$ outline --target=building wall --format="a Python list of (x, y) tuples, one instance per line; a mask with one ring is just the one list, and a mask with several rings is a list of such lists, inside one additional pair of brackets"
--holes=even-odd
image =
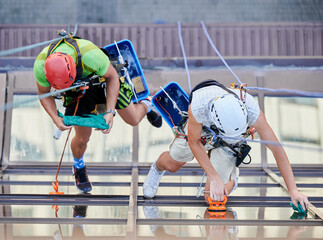
[[(246, 57), (309, 56), (323, 56), (323, 23), (245, 23), (225, 24), (216, 23), (212, 24), (206, 24), (207, 30), (213, 43), (222, 55), (228, 57)], [(183, 54), (179, 39), (179, 29), (177, 24), (80, 24), (77, 28), (77, 36), (90, 40), (100, 47), (102, 47), (124, 39), (128, 39), (132, 42), (138, 57), (142, 59), (171, 58), (182, 58)], [(42, 24), (36, 25), (0, 25), (0, 51), (22, 47), (45, 42), (59, 37), (56, 33), (60, 28), (68, 29), (68, 25), (63, 24), (47, 25)], [(217, 57), (216, 53), (209, 42), (200, 23), (194, 24), (181, 24), (181, 35), (183, 39), (184, 47), (187, 57)], [(16, 53), (9, 56), (14, 56), (35, 57), (46, 44), (41, 46)], [(70, 32), (74, 32), (74, 25), (70, 25)]]
[(319, 0), (209, 0), (153, 0), (149, 1), (145, 0), (57, 0), (53, 1), (43, 0), (0, 0), (0, 24), (59, 24), (82, 23), (175, 23), (178, 21), (185, 23), (195, 23), (200, 21), (204, 21), (210, 23), (241, 22), (322, 22), (323, 18), (323, 1)]

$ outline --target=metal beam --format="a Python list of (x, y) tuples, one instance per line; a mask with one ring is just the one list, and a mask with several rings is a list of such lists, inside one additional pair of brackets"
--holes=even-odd
[(133, 128), (133, 163), (131, 179), (131, 183), (129, 200), (128, 213), (127, 223), (126, 234), (125, 239), (136, 239), (137, 235), (137, 214), (138, 216), (137, 210), (137, 206), (138, 184), (138, 162), (139, 140), (139, 133), (138, 128), (137, 126)]
[[(285, 183), (281, 177), (280, 177), (269, 169), (268, 168), (264, 168), (264, 170), (275, 182), (279, 183), (282, 188), (288, 193), (288, 189)], [(315, 218), (320, 218), (320, 219), (323, 223), (323, 213), (317, 208), (312, 204), (310, 203), (309, 207), (308, 208), (308, 212)]]
[[(215, 220), (209, 219), (137, 219), (137, 225), (224, 225), (247, 226), (323, 226), (322, 221), (314, 219), (315, 220), (296, 220), (298, 221), (290, 220), (249, 220), (213, 219)], [(106, 225), (104, 224), (113, 225), (125, 225), (128, 221), (125, 219), (89, 218), (25, 218), (5, 217), (0, 219), (0, 223), (13, 224), (95, 224)]]

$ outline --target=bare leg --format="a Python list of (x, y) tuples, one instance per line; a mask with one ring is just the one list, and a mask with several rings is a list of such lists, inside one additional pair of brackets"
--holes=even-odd
[(161, 154), (155, 164), (152, 165), (149, 171), (145, 181), (143, 185), (143, 191), (144, 197), (149, 198), (153, 198), (156, 194), (157, 193), (160, 181), (165, 172), (166, 171), (173, 172), (173, 173), (178, 171), (185, 163), (186, 162), (178, 162), (171, 158), (170, 153), (167, 151)]
[(71, 147), (72, 153), (75, 158), (81, 158), (84, 154), (85, 151), (87, 147), (87, 143), (88, 143), (92, 132), (92, 128), (86, 127), (76, 126), (74, 127), (75, 131), (75, 135), (73, 138), (71, 142)]
[(156, 162), (156, 166), (159, 171), (163, 171), (166, 170), (173, 173), (177, 172), (186, 162), (179, 162), (173, 159), (170, 154), (169, 151), (166, 151), (161, 154)]
[[(74, 158), (80, 159), (84, 154), (86, 150), (92, 131), (92, 128), (87, 127), (75, 126), (75, 135), (71, 142), (71, 148)], [(81, 168), (77, 169), (73, 166), (73, 170), (75, 179), (75, 184), (78, 189), (83, 192), (89, 192), (92, 190), (92, 186), (88, 178), (86, 168), (85, 166)]]
[(144, 103), (140, 103), (134, 104), (132, 101), (129, 106), (123, 109), (121, 109), (117, 110), (122, 119), (128, 124), (132, 126), (137, 126), (147, 113), (147, 107)]
[[(204, 193), (204, 198), (206, 202), (207, 204), (208, 202), (208, 198), (210, 195), (209, 190), (210, 192), (210, 183), (208, 179), (207, 180), (205, 186), (205, 191), (208, 191)], [(225, 185), (229, 193), (230, 194), (234, 186), (235, 182), (236, 181), (232, 180), (227, 183)]]

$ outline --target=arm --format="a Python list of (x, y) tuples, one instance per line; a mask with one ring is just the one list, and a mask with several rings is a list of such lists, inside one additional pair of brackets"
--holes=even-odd
[[(66, 126), (64, 123), (64, 122), (63, 118), (59, 117), (57, 113), (56, 103), (55, 102), (54, 97), (49, 97), (41, 99), (40, 100), (42, 106), (51, 118), (59, 130), (63, 131), (72, 128), (72, 126)], [(49, 92), (51, 87), (42, 87), (37, 81), (38, 94), (40, 95), (45, 94)]]
[[(106, 104), (107, 110), (110, 109), (115, 110), (116, 103), (118, 98), (120, 85), (119, 82), (119, 78), (117, 73), (113, 66), (112, 66), (110, 62), (107, 72), (102, 76), (105, 78), (106, 82)], [(108, 113), (106, 114), (105, 114), (104, 118), (109, 127), (107, 130), (101, 131), (106, 134), (110, 132), (113, 125), (113, 113)]]
[(225, 186), (220, 177), (214, 168), (210, 161), (205, 149), (200, 140), (202, 129), (202, 124), (198, 123), (194, 117), (191, 110), (189, 106), (188, 115), (188, 143), (192, 152), (199, 163), (206, 173), (210, 182), (210, 193), (211, 199), (217, 201), (217, 200), (222, 201), (224, 200), (224, 195), (228, 195), (228, 191)]
[[(293, 172), (289, 161), (287, 156), (282, 146), (278, 145), (273, 145), (267, 144), (266, 146), (271, 150), (273, 154), (279, 169), (288, 189), (293, 204), (297, 207), (298, 203), (299, 202), (304, 210), (308, 207), (309, 203), (307, 196), (299, 192), (296, 185), (294, 178)], [(275, 142), (279, 143), (279, 142), (275, 134), (266, 120), (264, 115), (261, 111), (257, 120), (254, 125), (261, 139), (267, 141)]]

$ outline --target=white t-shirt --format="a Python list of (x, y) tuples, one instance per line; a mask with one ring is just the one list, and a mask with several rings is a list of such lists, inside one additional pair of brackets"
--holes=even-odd
[[(208, 127), (214, 124), (209, 117), (209, 111), (212, 100), (224, 94), (229, 93), (220, 87), (216, 86), (207, 86), (209, 87), (204, 87), (197, 90), (192, 93), (191, 110), (194, 117), (196, 121)], [(250, 94), (246, 93), (244, 101), (247, 109), (248, 117), (248, 126), (252, 126), (258, 118), (260, 113), (259, 105)], [(240, 94), (240, 90), (228, 88), (232, 91), (241, 99)]]

